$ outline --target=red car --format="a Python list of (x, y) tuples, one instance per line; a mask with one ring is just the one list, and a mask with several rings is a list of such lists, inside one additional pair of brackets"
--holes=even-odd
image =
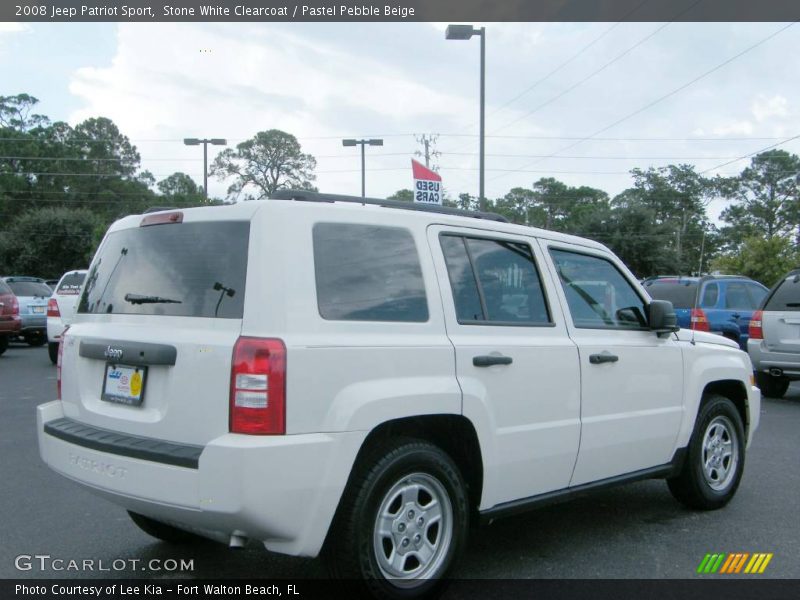
[(0, 278), (0, 355), (3, 354), (8, 347), (9, 339), (20, 330), (21, 324), (18, 301), (11, 288)]

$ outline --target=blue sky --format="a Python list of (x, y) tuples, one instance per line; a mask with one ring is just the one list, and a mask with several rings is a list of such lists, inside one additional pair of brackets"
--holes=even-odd
[[(227, 137), (232, 144), (273, 126), (297, 135), (305, 150), (318, 157), (318, 187), (332, 193), (358, 193), (360, 186), (358, 151), (342, 147), (340, 138), (382, 134), (386, 145), (368, 150), (367, 191), (381, 197), (411, 184), (409, 160), (417, 146), (414, 134), (440, 133), (438, 166), (450, 193), (477, 192), (478, 41), (445, 42), (443, 23), (285, 24), (0, 24), (0, 95), (28, 92), (41, 99), (40, 113), (74, 124), (90, 116), (110, 116), (141, 151), (144, 166), (160, 179), (179, 169), (202, 181), (201, 153), (180, 143), (187, 136)], [(727, 175), (747, 165), (743, 160), (715, 170), (715, 166), (800, 133), (800, 62), (796, 61), (800, 24), (773, 36), (783, 24), (542, 23), (526, 24), (489, 23), (487, 31), (487, 195), (496, 198), (515, 186), (527, 186), (540, 177), (553, 176), (573, 185), (593, 185), (614, 194), (631, 185), (628, 169), (685, 161)], [(211, 193), (223, 196), (228, 183), (210, 180)], [(797, 141), (781, 146), (800, 153)]]

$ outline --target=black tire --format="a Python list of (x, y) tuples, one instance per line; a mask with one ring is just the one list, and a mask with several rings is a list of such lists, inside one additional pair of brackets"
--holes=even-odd
[(772, 398), (782, 398), (787, 391), (791, 381), (784, 377), (775, 377), (767, 373), (756, 373), (756, 382), (761, 391), (764, 396)]
[(34, 347), (38, 347), (44, 345), (47, 340), (46, 336), (44, 332), (37, 331), (23, 335), (26, 343), (30, 346)]
[(5, 335), (0, 335), (0, 355), (1, 355), (8, 349), (9, 343), (9, 337)]
[(144, 532), (157, 539), (171, 544), (180, 545), (185, 545), (211, 542), (211, 540), (161, 522), (131, 511), (127, 511), (133, 522)]
[(48, 342), (48, 351), (49, 357), (51, 361), (54, 365), (57, 364), (58, 355), (59, 347), (59, 342)]
[[(741, 417), (733, 403), (726, 397), (713, 394), (706, 396), (700, 408), (688, 449), (688, 454), (678, 475), (667, 480), (670, 491), (677, 500), (691, 508), (705, 510), (716, 510), (726, 505), (734, 496), (741, 480), (745, 459), (745, 445), (746, 441)], [(726, 437), (731, 443), (729, 459), (725, 470), (726, 461), (724, 457), (720, 459), (715, 472), (715, 461), (724, 454), (724, 444)], [(715, 446), (712, 434), (716, 431), (718, 435), (721, 429), (723, 433), (720, 437), (722, 443)], [(710, 457), (710, 472), (708, 476), (704, 463)], [(716, 471), (717, 482), (713, 480)], [(723, 479), (723, 469), (726, 474)]]
[[(466, 487), (460, 472), (448, 455), (432, 444), (414, 439), (405, 438), (391, 440), (372, 449), (354, 468), (336, 514), (323, 551), (323, 558), (334, 578), (360, 582), (361, 591), (376, 597), (399, 599), (424, 598), (440, 594), (447, 582), (445, 577), (460, 556), (466, 541), (469, 524), (469, 509)], [(414, 576), (411, 580), (394, 579), (385, 569), (390, 557), (399, 555), (401, 563), (396, 572)], [(377, 532), (377, 515), (385, 511), (391, 532), (381, 537)], [(417, 558), (417, 549), (433, 548), (427, 565)], [(435, 521), (433, 497), (427, 490), (439, 495), (441, 520)], [(425, 579), (415, 579), (420, 576), (430, 577)]]

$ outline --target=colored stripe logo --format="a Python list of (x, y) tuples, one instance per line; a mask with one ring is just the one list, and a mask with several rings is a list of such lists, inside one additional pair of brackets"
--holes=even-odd
[(705, 555), (695, 571), (699, 574), (738, 574), (742, 573), (747, 574), (762, 574), (773, 557), (773, 553), (710, 553)]

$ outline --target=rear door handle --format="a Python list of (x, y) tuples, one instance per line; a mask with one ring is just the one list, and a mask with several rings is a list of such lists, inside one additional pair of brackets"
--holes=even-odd
[(499, 355), (483, 355), (473, 357), (473, 365), (476, 367), (488, 367), (494, 365), (507, 365), (512, 364), (513, 360), (512, 357)]
[(589, 360), (591, 364), (613, 363), (618, 361), (619, 357), (610, 353), (608, 351), (598, 354), (593, 354), (589, 356)]

